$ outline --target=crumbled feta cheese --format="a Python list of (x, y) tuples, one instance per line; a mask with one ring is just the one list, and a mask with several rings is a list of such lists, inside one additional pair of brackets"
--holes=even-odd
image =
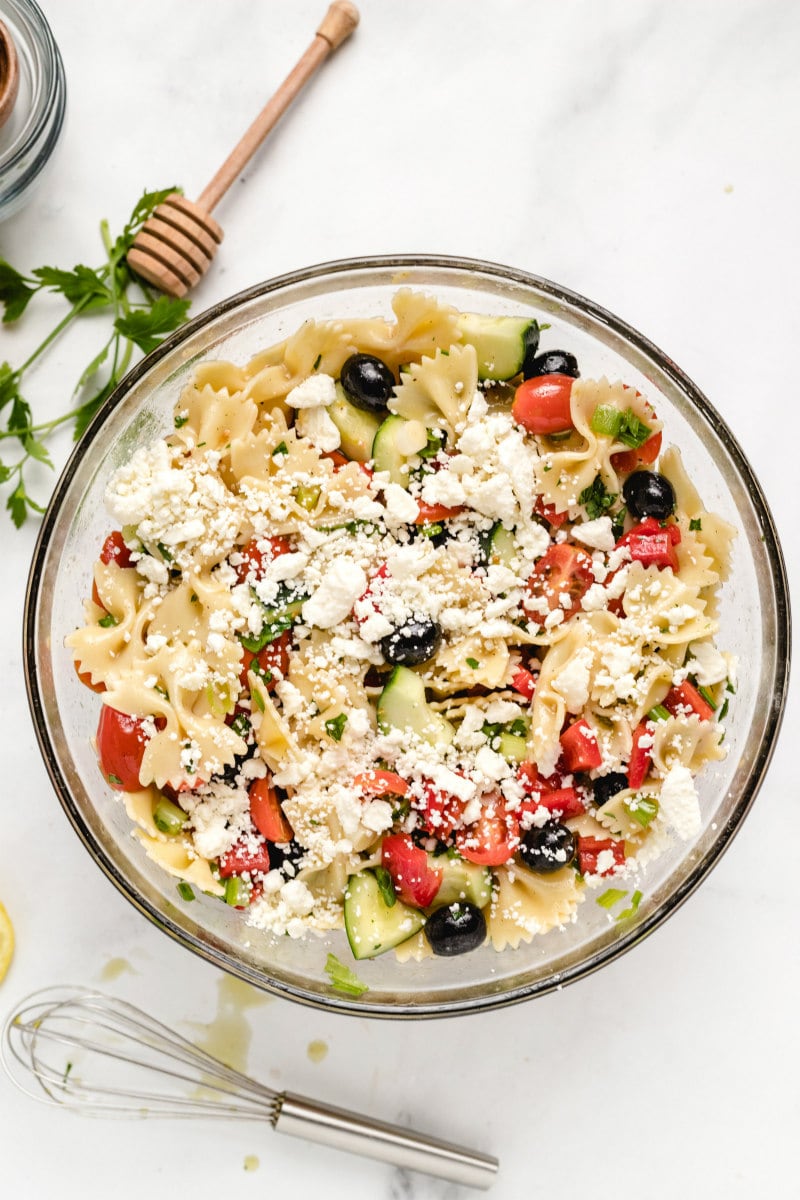
[(355, 602), (364, 592), (367, 586), (367, 577), (363, 569), (355, 563), (342, 558), (335, 561), (327, 568), (316, 591), (302, 607), (302, 617), (308, 624), (322, 628), (331, 628), (349, 615)]
[(310, 442), (323, 452), (330, 452), (337, 449), (341, 443), (341, 435), (339, 430), (324, 407), (302, 407), (298, 413), (295, 427), (299, 436), (307, 438)]
[(615, 544), (611, 518), (607, 516), (602, 516), (593, 520), (575, 524), (572, 528), (572, 536), (584, 544), (598, 550), (607, 551), (613, 550)]
[(728, 663), (721, 653), (715, 648), (711, 642), (692, 642), (687, 649), (692, 657), (688, 665), (691, 673), (695, 676), (701, 686), (709, 687), (724, 680), (728, 677), (729, 669)]
[(297, 409), (311, 409), (332, 404), (336, 398), (336, 389), (335, 380), (327, 374), (314, 374), (289, 391), (285, 402), (291, 407)]
[(698, 798), (691, 771), (685, 766), (678, 764), (669, 770), (662, 783), (659, 799), (659, 818), (684, 841), (695, 837), (701, 828), (701, 817)]

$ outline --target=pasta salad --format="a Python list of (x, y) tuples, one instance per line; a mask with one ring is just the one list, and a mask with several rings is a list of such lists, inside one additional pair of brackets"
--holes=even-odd
[(499, 951), (574, 921), (588, 890), (631, 879), (674, 839), (691, 840), (702, 826), (695, 776), (725, 753), (723, 725), (736, 664), (714, 644), (719, 589), (729, 570), (733, 527), (705, 508), (647, 397), (623, 382), (584, 378), (572, 353), (540, 349), (541, 327), (530, 318), (465, 314), (425, 294), (398, 289), (392, 318), (310, 322), (245, 365), (203, 362), (180, 397), (168, 435), (137, 451), (107, 484), (106, 507), (116, 526), (101, 548), (84, 625), (67, 638), (81, 681), (102, 695), (96, 747), (103, 776), (121, 794), (145, 852), (175, 878), (185, 901), (205, 892), (245, 911), (249, 925), (280, 936), (344, 929), (356, 959), (394, 950), (401, 959), (462, 954), (488, 942)]

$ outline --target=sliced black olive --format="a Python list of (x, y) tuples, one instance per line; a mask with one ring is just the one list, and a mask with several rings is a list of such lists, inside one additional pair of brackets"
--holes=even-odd
[[(295, 867), (306, 851), (295, 839), (287, 843), (277, 843), (271, 842), (267, 843), (270, 865), (271, 869), (283, 869), (287, 862)], [(288, 878), (292, 878), (296, 871), (291, 870), (283, 872)]]
[(531, 828), (525, 835), (520, 845), (518, 852), (524, 864), (537, 873), (552, 873), (572, 862), (577, 852), (577, 839), (574, 833), (564, 825), (556, 822), (550, 822), (539, 828)]
[(435, 956), (455, 956), (469, 952), (478, 947), (484, 942), (486, 935), (486, 922), (483, 912), (476, 906), (468, 902), (458, 901), (448, 906), (437, 909), (427, 920), (423, 930)]
[(370, 412), (379, 413), (385, 412), (395, 384), (394, 374), (387, 365), (378, 358), (367, 354), (355, 354), (346, 361), (341, 370), (340, 381), (348, 399), (357, 407)]
[(380, 648), (385, 660), (393, 665), (414, 666), (427, 662), (437, 651), (442, 641), (442, 631), (438, 623), (429, 618), (413, 618), (393, 630), (380, 641)]
[(525, 379), (543, 375), (556, 374), (568, 375), (576, 379), (580, 374), (576, 358), (568, 352), (557, 350), (553, 350), (534, 357), (526, 355), (523, 365), (523, 374)]
[(593, 781), (593, 795), (594, 803), (598, 806), (603, 806), (615, 795), (629, 786), (626, 774), (619, 772), (613, 772), (597, 778)]
[(675, 492), (669, 480), (664, 476), (655, 472), (642, 470), (632, 473), (623, 485), (623, 497), (631, 515), (638, 519), (652, 517), (658, 520), (664, 520), (674, 513), (676, 501)]

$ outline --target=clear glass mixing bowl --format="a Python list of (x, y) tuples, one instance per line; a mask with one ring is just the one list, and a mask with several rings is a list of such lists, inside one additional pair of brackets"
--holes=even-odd
[[(25, 657), (29, 698), (41, 750), (63, 808), (93, 858), (123, 894), (164, 931), (211, 962), (260, 987), (292, 999), (342, 1012), (409, 1018), (479, 1011), (538, 995), (575, 980), (617, 957), (655, 929), (691, 894), (725, 850), (755, 798), (771, 757), (781, 720), (788, 675), (789, 619), (786, 578), (775, 528), (760, 487), (739, 446), (716, 411), (673, 362), (630, 327), (596, 305), (549, 282), (506, 267), (464, 259), (400, 256), (323, 264), (274, 279), (219, 304), (180, 330), (132, 371), (105, 404), (68, 462), (44, 520), (31, 568), (25, 620)], [(648, 867), (642, 887), (644, 898), (635, 918), (617, 925), (591, 899), (580, 907), (578, 922), (498, 955), (490, 946), (462, 957), (399, 965), (392, 954), (354, 965), (369, 990), (356, 999), (332, 990), (323, 968), (329, 949), (350, 962), (343, 933), (303, 940), (274, 939), (248, 927), (242, 914), (209, 897), (182, 904), (172, 878), (148, 860), (132, 833), (123, 805), (101, 778), (92, 744), (100, 701), (79, 683), (63, 638), (82, 621), (82, 599), (89, 593), (92, 566), (109, 525), (102, 499), (108, 476), (138, 448), (170, 428), (173, 404), (199, 361), (224, 358), (240, 363), (297, 328), (304, 319), (388, 315), (391, 296), (401, 284), (426, 289), (463, 310), (535, 316), (552, 324), (547, 343), (576, 353), (584, 374), (621, 378), (648, 395), (665, 423), (665, 442), (676, 442), (705, 503), (737, 526), (733, 574), (723, 591), (719, 645), (740, 656), (739, 687), (726, 722), (728, 758), (706, 769), (698, 780), (704, 826), (694, 844), (678, 846)]]

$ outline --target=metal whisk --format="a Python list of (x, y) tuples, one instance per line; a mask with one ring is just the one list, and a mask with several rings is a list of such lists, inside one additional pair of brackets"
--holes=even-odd
[(3, 1030), (0, 1057), (11, 1080), (33, 1099), (68, 1106), (85, 1115), (177, 1118), (208, 1117), (268, 1121), (274, 1130), (483, 1190), (491, 1185), (499, 1166), (497, 1159), (408, 1130), (286, 1092), (278, 1092), (227, 1066), (136, 1006), (100, 992), (74, 987), (56, 987), (33, 993), (8, 1017)]

